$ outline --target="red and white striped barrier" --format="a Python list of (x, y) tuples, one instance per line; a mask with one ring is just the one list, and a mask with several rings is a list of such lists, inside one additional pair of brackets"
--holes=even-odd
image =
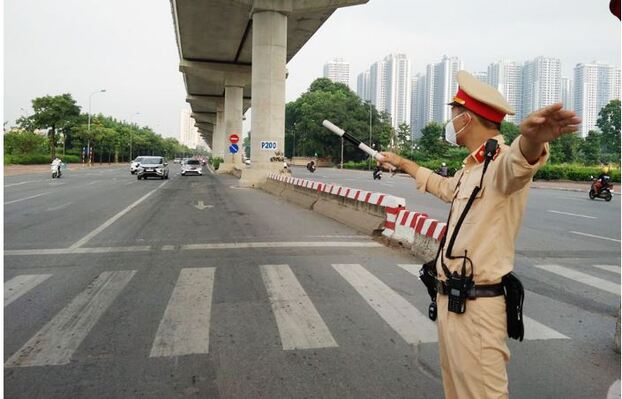
[(429, 218), (427, 214), (421, 212), (411, 211), (404, 209), (398, 212), (395, 233), (391, 238), (398, 241), (405, 241), (411, 244), (414, 242), (415, 236), (417, 234), (430, 237), (436, 240), (441, 240), (446, 231), (446, 224), (434, 219)]

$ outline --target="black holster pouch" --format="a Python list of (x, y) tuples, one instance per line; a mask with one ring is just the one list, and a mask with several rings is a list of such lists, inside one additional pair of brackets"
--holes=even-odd
[(433, 321), (435, 321), (437, 317), (437, 307), (436, 303), (437, 291), (436, 283), (437, 279), (436, 266), (436, 257), (435, 259), (422, 265), (422, 267), (419, 272), (419, 277), (422, 282), (425, 286), (431, 299), (431, 302), (429, 306), (428, 313), (429, 318)]
[(518, 278), (512, 273), (509, 273), (502, 277), (502, 283), (504, 287), (504, 293), (506, 304), (507, 326), (507, 331), (509, 338), (515, 339), (519, 341), (523, 341), (524, 334), (523, 315), (524, 289), (522, 284)]

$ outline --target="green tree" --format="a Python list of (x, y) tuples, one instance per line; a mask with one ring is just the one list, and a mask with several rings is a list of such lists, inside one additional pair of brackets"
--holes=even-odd
[(75, 124), (80, 114), (80, 108), (70, 94), (66, 93), (61, 95), (40, 97), (32, 100), (32, 107), (35, 113), (28, 117), (23, 117), (17, 120), (19, 125), (27, 130), (42, 129), (48, 129), (48, 134), (51, 159), (55, 158), (57, 141), (57, 129), (62, 130), (68, 129)]
[[(340, 138), (322, 126), (322, 121), (327, 119), (369, 145), (370, 137), (370, 111), (372, 128), (371, 137), (371, 146), (377, 149), (386, 148), (389, 142), (391, 131), (390, 119), (387, 114), (379, 113), (373, 106), (363, 101), (344, 84), (336, 83), (324, 78), (316, 79), (310, 86), (309, 89), (296, 100), (286, 105), (285, 140), (285, 154), (290, 158), (294, 152), (296, 156), (310, 156), (316, 153), (321, 157), (328, 157), (334, 160), (340, 159)], [(344, 148), (344, 159), (358, 161), (365, 159), (366, 155), (354, 146), (346, 144)]]
[(620, 156), (620, 144), (621, 114), (621, 102), (618, 98), (610, 101), (607, 105), (600, 110), (596, 124), (601, 132), (601, 145), (604, 152), (609, 153), (616, 154), (618, 161)]
[(26, 154), (39, 153), (45, 151), (45, 137), (35, 133), (23, 130), (13, 130), (4, 134), (4, 154)]
[(421, 130), (422, 136), (418, 141), (419, 149), (423, 154), (430, 157), (439, 158), (446, 153), (449, 146), (442, 136), (443, 134), (443, 126), (436, 122), (430, 122)]
[(502, 121), (500, 131), (504, 138), (505, 144), (509, 145), (517, 138), (520, 133), (519, 126), (510, 122)]
[(589, 131), (587, 136), (583, 142), (580, 147), (581, 156), (584, 163), (588, 165), (592, 165), (596, 164), (600, 161), (601, 151), (601, 145), (600, 134), (595, 131)]
[(409, 154), (412, 150), (412, 136), (410, 130), (410, 126), (406, 123), (401, 123), (398, 127), (396, 132), (397, 144), (400, 154)]
[(580, 147), (582, 143), (582, 139), (575, 134), (565, 134), (550, 143), (550, 159), (551, 163), (572, 163), (578, 161)]

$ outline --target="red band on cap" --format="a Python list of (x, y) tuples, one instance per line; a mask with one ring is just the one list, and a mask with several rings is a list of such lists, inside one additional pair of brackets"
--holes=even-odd
[(499, 123), (503, 120), (506, 114), (494, 108), (471, 97), (465, 92), (460, 88), (458, 88), (458, 91), (454, 99), (454, 101), (460, 104), (465, 108), (491, 121)]

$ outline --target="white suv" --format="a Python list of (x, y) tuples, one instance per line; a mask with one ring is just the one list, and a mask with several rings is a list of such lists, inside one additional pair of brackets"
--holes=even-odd
[(148, 177), (156, 177), (162, 179), (168, 179), (169, 175), (168, 164), (166, 160), (162, 157), (158, 156), (150, 156), (142, 158), (141, 164), (137, 171), (137, 180), (146, 179)]
[(143, 157), (137, 157), (137, 158), (130, 162), (130, 172), (132, 175), (135, 174), (140, 166), (140, 164), (143, 159)]

